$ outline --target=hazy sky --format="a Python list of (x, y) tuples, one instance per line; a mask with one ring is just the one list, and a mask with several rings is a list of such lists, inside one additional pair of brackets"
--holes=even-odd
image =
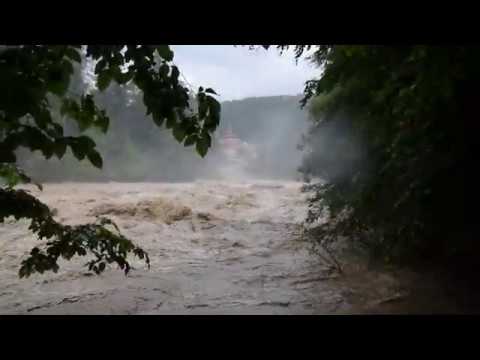
[(302, 93), (305, 81), (318, 75), (320, 71), (306, 61), (301, 60), (296, 64), (292, 53), (288, 52), (280, 56), (278, 51), (272, 48), (267, 51), (263, 49), (251, 50), (246, 47), (235, 47), (231, 45), (172, 45), (175, 54), (174, 63), (177, 64), (189, 83), (196, 89), (198, 86), (211, 87), (221, 96), (220, 101), (256, 96), (283, 95), (293, 95)]

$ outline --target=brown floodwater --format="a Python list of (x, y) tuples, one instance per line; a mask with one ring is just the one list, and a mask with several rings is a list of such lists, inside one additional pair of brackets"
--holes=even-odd
[(188, 183), (77, 183), (46, 184), (42, 193), (32, 187), (26, 187), (44, 202), (58, 211), (56, 217), (64, 223), (77, 224), (94, 221), (96, 215), (108, 216), (118, 224), (124, 234), (148, 251), (151, 259), (151, 268), (132, 258), (133, 269), (127, 277), (116, 267), (109, 268), (100, 276), (89, 274), (84, 266), (88, 259), (78, 258), (68, 262), (62, 261), (59, 273), (38, 274), (22, 280), (17, 275), (21, 261), (33, 246), (41, 244), (27, 229), (27, 222), (8, 221), (0, 226), (0, 314), (338, 314), (361, 313), (428, 313), (459, 312), (454, 302), (447, 302), (442, 290), (434, 283), (404, 271), (371, 270), (360, 260), (341, 258), (345, 266), (345, 274), (338, 274), (328, 263), (309, 251), (309, 244), (302, 235), (302, 223), (307, 212), (306, 195), (300, 191), (302, 183), (279, 181), (228, 182), (199, 181)]

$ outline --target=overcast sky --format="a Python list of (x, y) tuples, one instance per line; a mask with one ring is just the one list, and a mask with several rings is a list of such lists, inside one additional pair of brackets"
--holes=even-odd
[(251, 50), (246, 47), (235, 47), (231, 45), (172, 45), (175, 54), (174, 63), (178, 66), (189, 83), (196, 89), (200, 86), (213, 88), (220, 96), (219, 100), (223, 101), (256, 96), (285, 95), (294, 95), (302, 93), (305, 81), (318, 75), (319, 71), (308, 62), (301, 60), (296, 64), (292, 53), (288, 52), (280, 56), (277, 50), (273, 48), (267, 51), (263, 49)]

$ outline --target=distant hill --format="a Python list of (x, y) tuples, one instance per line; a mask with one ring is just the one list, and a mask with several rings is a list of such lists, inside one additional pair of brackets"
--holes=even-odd
[(295, 96), (279, 96), (247, 98), (240, 100), (222, 102), (222, 121), (216, 136), (221, 135), (225, 128), (230, 127), (236, 135), (244, 141), (254, 144), (260, 147), (263, 158), (262, 164), (258, 170), (266, 176), (281, 177), (291, 177), (295, 175), (295, 171), (300, 162), (302, 155), (297, 149), (302, 133), (306, 131), (308, 124), (308, 118), (307, 111), (300, 108), (301, 95)]
[[(150, 119), (146, 117), (142, 102), (125, 89), (112, 86), (98, 99), (111, 117), (111, 128), (107, 134), (89, 133), (97, 142), (99, 150), (104, 158), (104, 169), (100, 170), (94, 168), (87, 161), (77, 162), (69, 152), (62, 160), (55, 159), (45, 160), (38, 156), (32, 156), (27, 152), (20, 152), (21, 163), (32, 176), (41, 181), (191, 181), (199, 177), (207, 176), (216, 165), (215, 146), (205, 159), (201, 159), (192, 147), (186, 148), (174, 140), (169, 131), (156, 127)], [(295, 176), (295, 171), (300, 162), (301, 153), (295, 149), (307, 124), (307, 113), (299, 108), (300, 96), (273, 96), (251, 98), (222, 102), (222, 121), (215, 135), (217, 140), (229, 126), (242, 141), (255, 145), (260, 154), (258, 163), (251, 165), (257, 175), (265, 177), (288, 178)]]

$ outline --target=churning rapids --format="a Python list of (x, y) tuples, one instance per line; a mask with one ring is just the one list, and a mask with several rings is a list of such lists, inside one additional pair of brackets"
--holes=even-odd
[(237, 183), (200, 181), (174, 184), (164, 183), (46, 184), (43, 192), (27, 187), (31, 192), (57, 211), (56, 217), (64, 223), (76, 224), (94, 221), (97, 214), (109, 217), (117, 223), (124, 234), (148, 251), (151, 259), (151, 268), (147, 270), (145, 264), (129, 257), (134, 268), (127, 277), (117, 268), (108, 268), (100, 277), (86, 272), (85, 258), (77, 258), (69, 262), (61, 261), (61, 271), (18, 279), (19, 264), (31, 248), (40, 243), (28, 231), (26, 222), (8, 221), (0, 226), (0, 314), (310, 314), (435, 311), (429, 304), (427, 309), (420, 306), (398, 305), (409, 293), (395, 275), (362, 269), (350, 270), (341, 276), (309, 250), (309, 244), (302, 238), (302, 223), (307, 212), (306, 195), (300, 192), (301, 183), (292, 182), (251, 182)]

